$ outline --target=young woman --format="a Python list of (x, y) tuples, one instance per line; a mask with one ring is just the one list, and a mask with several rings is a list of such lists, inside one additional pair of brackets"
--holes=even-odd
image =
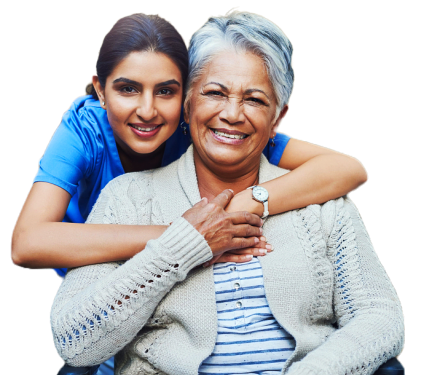
[[(97, 62), (97, 76), (93, 77), (92, 95), (77, 99), (66, 113), (41, 160), (39, 171), (14, 230), (12, 245), (12, 256), (15, 264), (31, 268), (56, 268), (59, 275), (64, 275), (67, 268), (91, 264), (129, 259), (143, 249), (148, 241), (159, 237), (168, 228), (164, 225), (141, 226), (137, 225), (83, 225), (101, 191), (110, 180), (124, 173), (152, 169), (167, 165), (180, 157), (190, 144), (189, 129), (182, 116), (182, 106), (188, 71), (187, 49), (181, 37), (171, 24), (159, 17), (136, 14), (118, 21), (104, 39)], [(271, 215), (329, 200), (344, 195), (366, 181), (366, 172), (357, 160), (330, 150), (293, 139), (281, 134), (276, 134), (263, 152), (271, 162), (293, 172), (262, 185), (270, 192), (269, 211)], [(218, 261), (249, 261), (253, 255), (263, 255), (272, 249), (262, 236), (257, 244), (247, 241), (240, 247), (224, 254)], [(248, 211), (260, 216), (264, 213), (262, 204), (253, 200), (251, 190), (246, 190), (234, 196), (226, 211)], [(235, 141), (237, 134), (224, 134)]]

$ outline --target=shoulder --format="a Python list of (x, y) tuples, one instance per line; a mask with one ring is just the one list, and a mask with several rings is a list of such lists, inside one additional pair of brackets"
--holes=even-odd
[(71, 106), (68, 111), (75, 113), (79, 115), (85, 115), (86, 112), (90, 111), (98, 112), (98, 111), (102, 112), (105, 111), (101, 106), (99, 100), (95, 100), (91, 95), (85, 95), (87, 96), (82, 96), (75, 99), (71, 105)]
[(263, 156), (261, 156), (260, 165), (259, 178), (259, 182), (262, 183), (266, 182), (281, 176), (285, 174), (289, 173), (289, 171), (285, 169), (281, 168), (276, 165), (272, 164)]
[(150, 225), (160, 213), (160, 204), (158, 204), (158, 196), (160, 196), (160, 190), (168, 188), (173, 188), (172, 183), (175, 179), (176, 173), (173, 174), (175, 166), (174, 163), (166, 167), (153, 170), (131, 173), (127, 173), (115, 178), (108, 183), (102, 191), (87, 221), (89, 223), (125, 224), (134, 225)]
[(333, 232), (344, 226), (352, 226), (352, 221), (361, 220), (360, 214), (351, 199), (346, 196), (331, 200), (321, 204), (316, 204), (310, 205), (302, 209), (295, 210), (299, 216), (302, 216), (304, 220), (313, 222), (320, 226), (325, 240), (327, 242)]
[(105, 194), (109, 194), (111, 196), (119, 198), (122, 197), (132, 199), (136, 196), (141, 196), (145, 195), (147, 197), (151, 196), (152, 190), (153, 175), (154, 171), (150, 170), (151, 171), (147, 171), (128, 173), (124, 174), (117, 177), (110, 181), (103, 190), (105, 191)]
[(271, 164), (275, 165), (279, 165), (281, 159), (290, 138), (290, 137), (286, 135), (281, 133), (277, 133), (273, 139), (269, 141), (263, 152), (263, 153), (267, 158)]
[(90, 96), (84, 96), (76, 99), (68, 110), (64, 113), (61, 126), (62, 125), (76, 133), (80, 133), (87, 136), (91, 135), (96, 136), (99, 134), (104, 132), (109, 125), (106, 112), (100, 105), (99, 101), (95, 100)]
[(88, 223), (98, 224), (102, 223), (107, 224), (127, 224), (131, 225), (144, 224), (149, 224), (144, 222), (151, 212), (151, 203), (154, 196), (154, 190), (152, 184), (152, 171), (144, 172), (128, 173), (115, 178), (108, 183), (102, 190), (86, 221)]
[(134, 201), (140, 201), (154, 198), (159, 184), (174, 181), (177, 175), (178, 161), (176, 161), (167, 166), (152, 170), (137, 172), (127, 173), (119, 176), (110, 181), (105, 188), (110, 195)]

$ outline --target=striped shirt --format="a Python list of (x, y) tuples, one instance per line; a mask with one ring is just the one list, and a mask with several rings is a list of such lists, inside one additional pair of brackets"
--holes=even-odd
[(229, 374), (270, 375), (279, 374), (284, 364), (296, 348), (294, 338), (277, 323), (269, 307), (265, 294), (262, 270), (259, 260), (254, 257), (250, 262), (241, 264), (231, 263), (218, 264), (214, 266), (214, 275), (218, 320), (218, 333), (213, 353), (200, 365), (199, 374)]

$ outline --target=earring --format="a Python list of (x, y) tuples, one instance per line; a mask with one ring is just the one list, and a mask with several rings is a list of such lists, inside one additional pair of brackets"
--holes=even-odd
[(275, 147), (276, 145), (274, 139), (275, 139), (275, 135), (274, 137), (272, 137), (270, 141), (270, 145), (271, 147)]
[(105, 105), (105, 101), (102, 101), (102, 105), (104, 106)]
[(183, 120), (179, 125), (179, 126), (182, 130), (184, 135), (187, 135), (187, 129), (186, 124)]

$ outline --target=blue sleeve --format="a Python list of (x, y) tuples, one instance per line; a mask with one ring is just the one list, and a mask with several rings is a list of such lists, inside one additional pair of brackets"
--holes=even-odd
[(87, 123), (83, 113), (81, 117), (75, 107), (74, 109), (75, 102), (71, 109), (64, 114), (62, 121), (53, 136), (40, 162), (39, 170), (34, 181), (35, 182), (47, 182), (53, 184), (62, 188), (73, 196), (77, 190), (79, 181), (86, 177), (91, 171), (94, 160), (97, 154), (97, 140), (94, 131)]
[(271, 147), (271, 140), (269, 141), (264, 150), (263, 153), (269, 161), (270, 163), (274, 165), (278, 165), (287, 144), (290, 139), (290, 137), (284, 134), (278, 133), (277, 133), (274, 139), (275, 146)]

